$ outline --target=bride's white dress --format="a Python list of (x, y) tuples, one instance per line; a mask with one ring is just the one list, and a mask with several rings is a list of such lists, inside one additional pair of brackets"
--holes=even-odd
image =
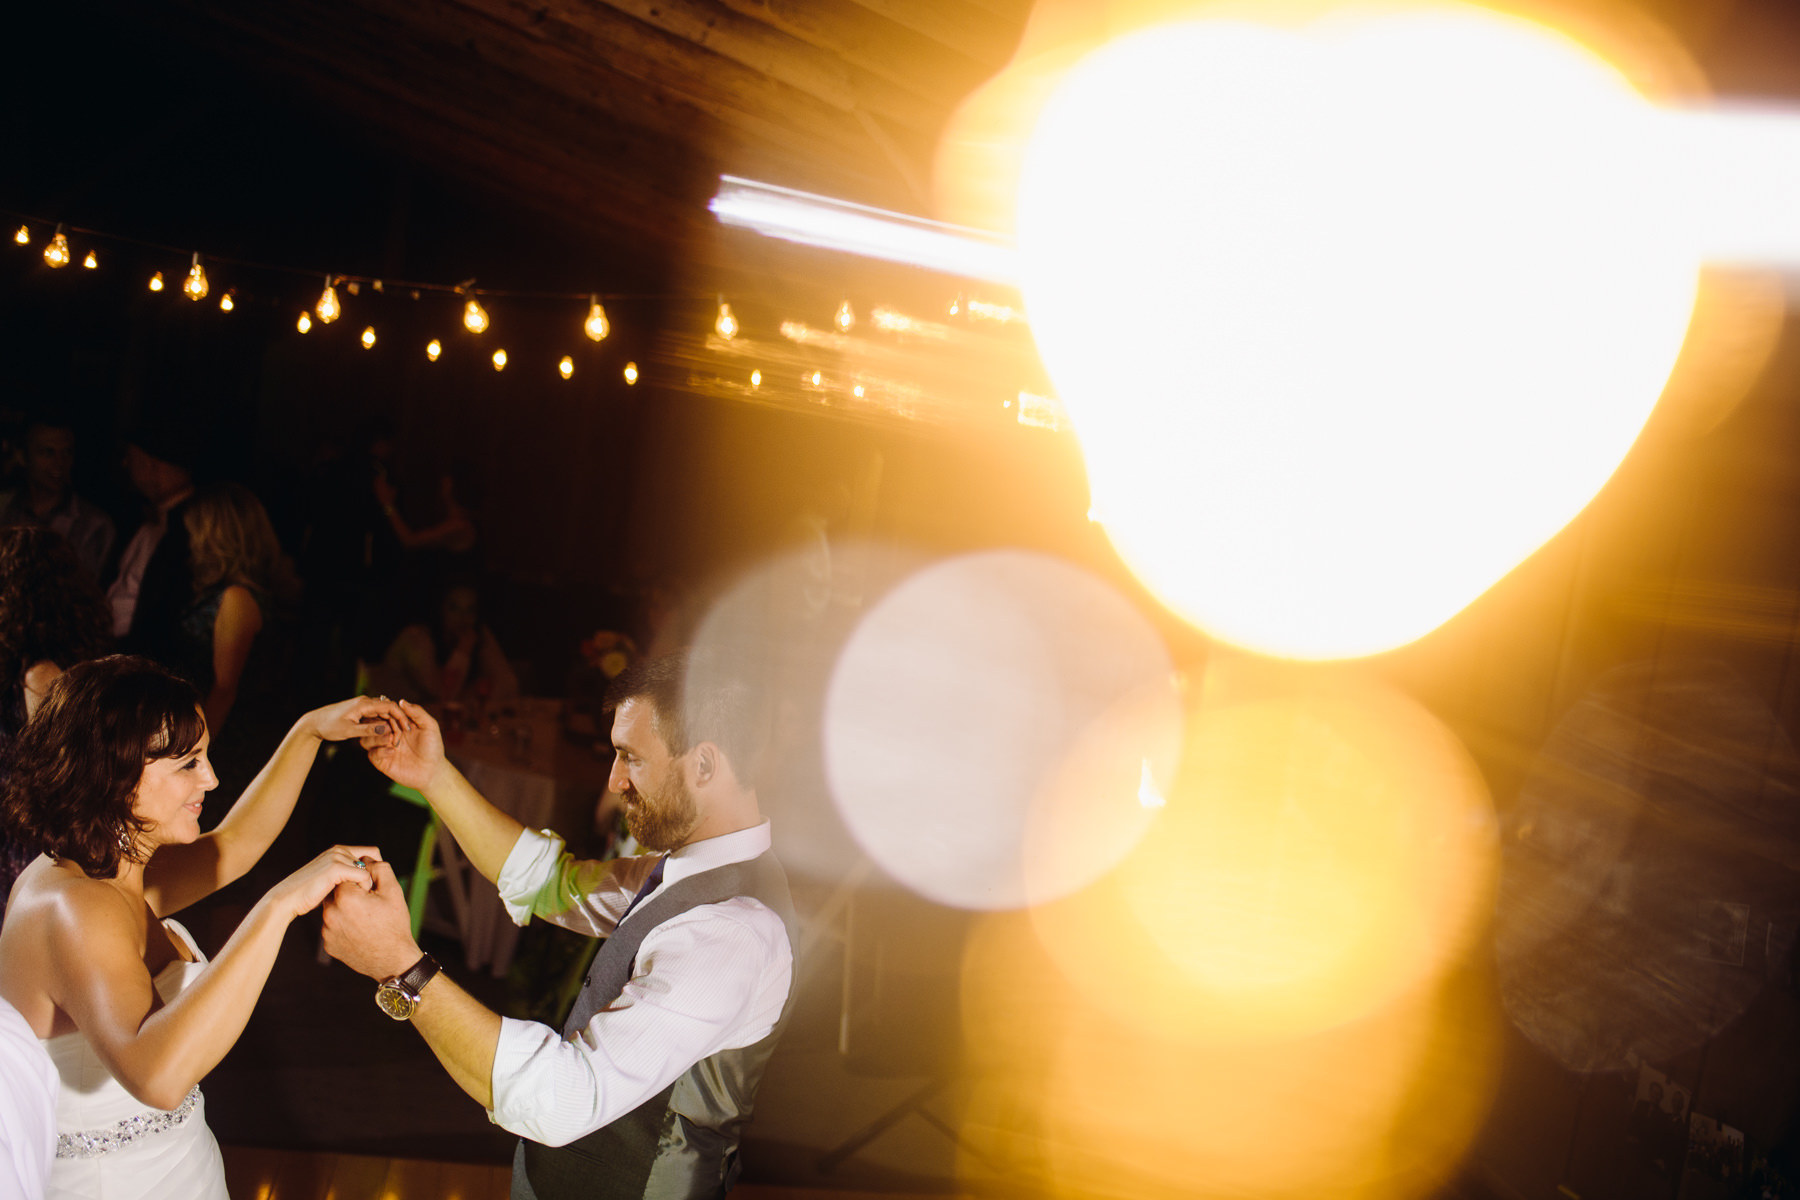
[[(58, 1145), (45, 1200), (228, 1200), (219, 1148), (205, 1121), (204, 1102), (198, 1087), (172, 1112), (146, 1107), (111, 1076), (80, 1031), (43, 1041), (60, 1077), (57, 1117)], [(174, 960), (155, 977), (154, 984), (165, 1005), (198, 976), (208, 962), (186, 929), (174, 920), (163, 920), (163, 927), (192, 961)]]

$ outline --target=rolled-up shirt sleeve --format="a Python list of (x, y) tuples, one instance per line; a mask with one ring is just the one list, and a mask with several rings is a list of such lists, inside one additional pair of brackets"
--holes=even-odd
[(655, 865), (655, 856), (600, 861), (580, 860), (565, 852), (563, 838), (551, 831), (524, 830), (518, 838), (495, 883), (510, 918), (522, 927), (534, 916), (590, 936), (609, 936), (640, 885)]
[[(493, 1068), (491, 1121), (512, 1132), (550, 1146), (561, 1146), (622, 1116), (665, 1088), (695, 1063), (718, 1051), (752, 1045), (773, 1030), (792, 983), (792, 953), (780, 917), (755, 899), (739, 898), (691, 909), (662, 923), (645, 937), (638, 951), (635, 974), (617, 1000), (566, 1041), (547, 1025), (504, 1018)], [(560, 862), (560, 845), (528, 851), (544, 889), (554, 878), (554, 866), (545, 870), (543, 855)], [(522, 849), (517, 846), (501, 877), (506, 879)]]

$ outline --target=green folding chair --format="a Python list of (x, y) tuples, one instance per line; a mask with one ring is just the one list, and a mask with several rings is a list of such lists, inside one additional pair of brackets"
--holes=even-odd
[(468, 899), (461, 871), (460, 857), (452, 839), (441, 837), (441, 822), (425, 797), (415, 789), (393, 782), (388, 790), (391, 795), (427, 810), (428, 820), (420, 840), (411, 873), (400, 880), (407, 895), (412, 935), (418, 939), (423, 927), (427, 900), (432, 883), (442, 881), (450, 895), (455, 921), (454, 930), (441, 930), (463, 938), (468, 922)]

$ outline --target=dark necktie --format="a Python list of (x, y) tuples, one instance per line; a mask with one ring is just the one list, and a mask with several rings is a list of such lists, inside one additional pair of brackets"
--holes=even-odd
[(620, 923), (660, 884), (664, 875), (664, 870), (668, 855), (664, 854), (658, 858), (648, 877), (640, 887), (625, 911), (619, 919)]

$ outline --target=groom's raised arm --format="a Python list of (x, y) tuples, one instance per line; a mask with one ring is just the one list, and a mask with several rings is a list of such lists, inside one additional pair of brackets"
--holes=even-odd
[(390, 732), (365, 738), (361, 742), (375, 767), (390, 778), (421, 793), (450, 830), (462, 852), (484, 877), (497, 883), (501, 870), (525, 826), (487, 801), (447, 759), (438, 723), (423, 707), (406, 701), (398, 702), (405, 721), (392, 723)]

